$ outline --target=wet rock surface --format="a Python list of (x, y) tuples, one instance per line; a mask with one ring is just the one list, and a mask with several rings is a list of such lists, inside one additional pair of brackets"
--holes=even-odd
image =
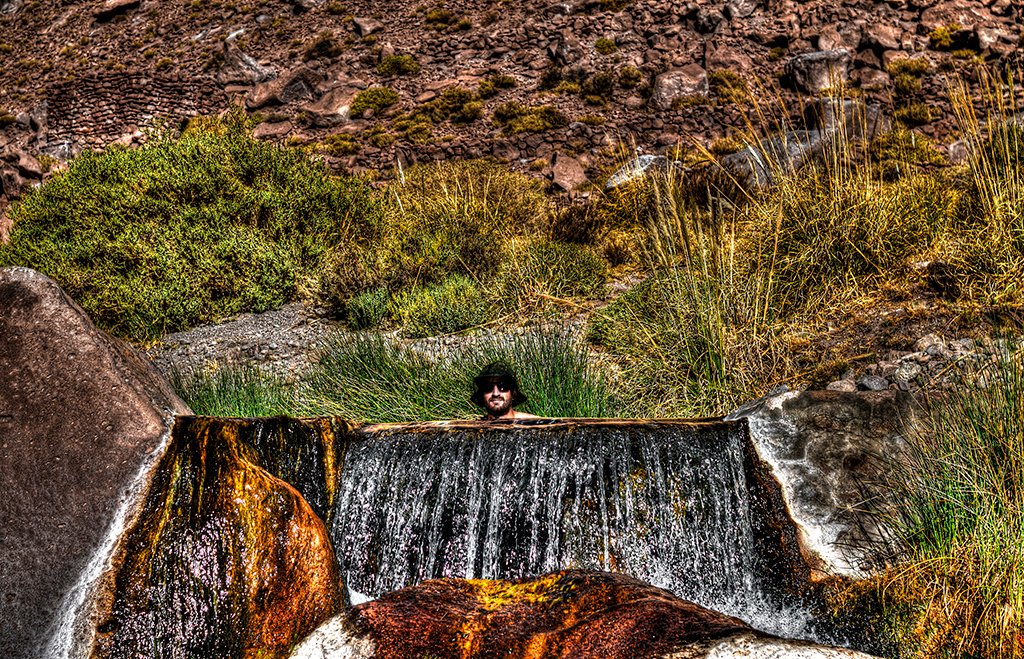
[(710, 611), (624, 575), (587, 571), (561, 571), (533, 579), (513, 581), (447, 579), (430, 581), (388, 594), (378, 600), (362, 604), (324, 626), (299, 645), (291, 656), (295, 659), (331, 659), (368, 657), (394, 659), (429, 656), (448, 657), (503, 657), (635, 659), (645, 657), (701, 658), (758, 657), (854, 658), (868, 656), (852, 651), (778, 639), (751, 631), (741, 620)]
[(866, 512), (863, 504), (881, 493), (872, 490), (870, 484), (879, 482), (880, 456), (895, 459), (906, 447), (906, 435), (914, 430), (916, 408), (910, 395), (896, 391), (818, 391), (790, 392), (786, 391), (766, 396), (743, 407), (726, 417), (732, 419), (745, 418), (749, 424), (751, 437), (761, 458), (771, 465), (774, 475), (781, 484), (790, 514), (800, 529), (800, 541), (805, 556), (825, 575), (862, 576), (871, 569), (871, 548), (880, 531), (876, 519)]
[(136, 657), (149, 655), (155, 642), (164, 656), (282, 656), (321, 622), (343, 608), (343, 590), (335, 556), (324, 524), (297, 490), (262, 467), (261, 454), (239, 436), (238, 427), (209, 420), (194, 420), (178, 431), (158, 467), (140, 519), (125, 535), (125, 556), (118, 568), (110, 615), (100, 622), (95, 657)]
[[(0, 511), (0, 598), (0, 655), (13, 658), (39, 656), (66, 597), (80, 578), (117, 517), (130, 514), (139, 470), (156, 458), (165, 444), (175, 414), (188, 413), (188, 408), (170, 390), (142, 356), (125, 344), (96, 329), (82, 310), (49, 278), (24, 268), (0, 268), (0, 486), (5, 494)], [(65, 638), (81, 630), (65, 629)]]

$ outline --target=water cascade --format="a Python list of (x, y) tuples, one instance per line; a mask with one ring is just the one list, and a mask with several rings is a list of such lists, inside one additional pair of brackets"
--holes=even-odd
[(338, 487), (332, 537), (347, 587), (369, 598), (437, 576), (512, 579), (573, 567), (623, 572), (713, 609), (741, 617), (765, 631), (793, 636), (802, 633), (803, 619), (789, 595), (794, 575), (779, 566), (795, 564), (791, 557), (780, 556), (795, 544), (779, 530), (779, 503), (759, 489), (764, 478), (751, 454), (743, 424), (714, 421), (699, 422), (551, 421), (527, 425), (485, 425), (474, 423), (401, 424), (363, 427), (350, 436)]

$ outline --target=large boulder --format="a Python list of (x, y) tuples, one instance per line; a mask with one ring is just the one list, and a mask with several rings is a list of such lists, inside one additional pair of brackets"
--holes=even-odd
[(747, 418), (752, 439), (761, 458), (767, 462), (781, 485), (793, 521), (798, 525), (803, 553), (820, 575), (862, 577), (872, 569), (872, 552), (881, 531), (876, 517), (864, 508), (865, 501), (876, 500), (882, 493), (872, 489), (872, 483), (878, 483), (879, 456), (898, 457), (906, 448), (905, 434), (915, 431), (915, 407), (909, 394), (889, 390), (857, 392), (823, 391), (783, 392), (770, 395), (746, 405), (727, 417), (731, 419)]
[(633, 659), (639, 657), (710, 658), (725, 659), (730, 657), (765, 658), (784, 656), (811, 659), (867, 658), (858, 652), (797, 641), (786, 641), (753, 631), (743, 621), (701, 607), (624, 575), (592, 571), (564, 571), (517, 581), (444, 579), (429, 581), (388, 594), (375, 601), (362, 604), (327, 622), (296, 648), (292, 659), (331, 659), (447, 657), (517, 657)]
[(3, 493), (0, 511), (0, 630), (0, 657), (39, 657), (51, 638), (67, 646), (82, 634), (90, 635), (90, 605), (121, 526), (134, 517), (147, 470), (164, 450), (174, 416), (190, 412), (137, 351), (97, 329), (85, 314), (50, 278), (25, 268), (0, 268), (0, 489)]
[(173, 440), (157, 468), (141, 516), (123, 537), (124, 558), (118, 567), (111, 609), (99, 626), (100, 636), (91, 656), (128, 659), (148, 655), (156, 638), (165, 656), (284, 657), (296, 643), (344, 606), (344, 593), (332, 544), (323, 521), (296, 487), (271, 472), (289, 476), (327, 513), (330, 509), (330, 466), (335, 445), (331, 421), (271, 420), (270, 429), (255, 421), (184, 418), (176, 425)]

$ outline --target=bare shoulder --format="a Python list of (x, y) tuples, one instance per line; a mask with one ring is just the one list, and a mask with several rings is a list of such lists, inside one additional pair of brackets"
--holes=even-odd
[(524, 412), (514, 411), (513, 416), (514, 419), (536, 419), (543, 418), (538, 416)]

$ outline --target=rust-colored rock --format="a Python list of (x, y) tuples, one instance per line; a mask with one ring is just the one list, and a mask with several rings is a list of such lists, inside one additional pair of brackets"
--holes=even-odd
[(158, 468), (141, 517), (126, 537), (126, 556), (118, 571), (112, 613), (100, 626), (101, 637), (95, 654), (100, 657), (145, 657), (155, 644), (168, 656), (272, 657), (286, 655), (297, 641), (342, 607), (342, 591), (333, 551), (325, 526), (295, 488), (259, 467), (260, 455), (256, 448), (239, 439), (238, 427), (211, 419), (190, 419), (188, 432), (178, 432)]
[(430, 581), (385, 595), (381, 599), (355, 607), (350, 617), (359, 628), (367, 629), (375, 644), (375, 658), (388, 659), (433, 655), (447, 657), (592, 657), (631, 659), (662, 654), (690, 641), (722, 637), (748, 628), (743, 622), (674, 597), (668, 592), (622, 575), (600, 572), (562, 571), (531, 580), (499, 581), (445, 579)]

